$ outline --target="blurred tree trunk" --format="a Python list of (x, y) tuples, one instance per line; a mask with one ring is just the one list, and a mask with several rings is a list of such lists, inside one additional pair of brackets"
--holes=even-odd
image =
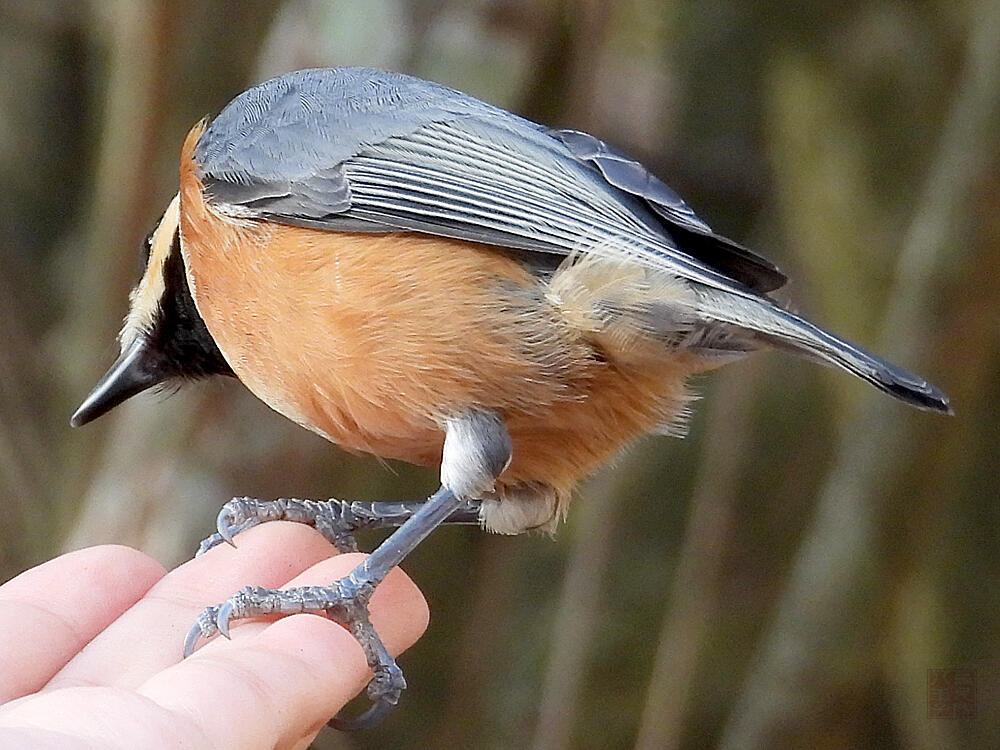
[(535, 750), (564, 750), (571, 746), (572, 733), (578, 722), (580, 690), (586, 676), (589, 659), (593, 652), (593, 638), (601, 618), (609, 614), (601, 596), (605, 573), (615, 541), (618, 516), (628, 500), (627, 487), (635, 475), (642, 472), (650, 457), (650, 450), (633, 450), (614, 471), (607, 470), (587, 485), (586, 489), (574, 503), (574, 531), (571, 549), (567, 558), (556, 613), (552, 623), (549, 661), (540, 700), (539, 714), (531, 747)]
[(747, 459), (751, 436), (750, 403), (760, 380), (761, 364), (757, 361), (718, 374), (706, 426), (698, 480), (691, 500), (683, 547), (670, 591), (636, 744), (636, 750), (667, 750), (681, 746), (686, 717), (694, 702), (699, 660), (719, 609), (722, 578), (725, 574), (726, 551), (732, 542), (734, 514), (739, 495), (740, 477)]
[[(0, 498), (0, 580), (51, 553), (51, 540), (64, 496), (63, 474), (53, 469), (64, 465), (67, 454), (65, 442), (52, 437), (52, 430), (64, 428), (67, 418), (54, 407), (61, 395), (48, 334), (63, 308), (61, 280), (55, 259), (60, 239), (71, 226), (85, 179), (85, 150), (81, 144), (79, 115), (85, 86), (83, 10), (60, 0), (17, 3), (0, 0), (0, 185), (0, 358)], [(61, 354), (71, 360), (72, 351)]]
[[(846, 423), (841, 444), (822, 493), (813, 524), (803, 544), (790, 581), (760, 655), (727, 726), (721, 747), (745, 749), (784, 746), (821, 725), (823, 713), (844, 682), (840, 666), (848, 653), (871, 659), (875, 638), (873, 617), (878, 613), (881, 565), (876, 555), (885, 511), (879, 506), (911, 433), (913, 419), (884, 397), (871, 392), (858, 405), (854, 418)], [(948, 265), (959, 258), (951, 238), (962, 233), (968, 218), (964, 211), (990, 159), (983, 159), (995, 146), (997, 108), (1000, 96), (1000, 3), (990, 0), (973, 5), (966, 65), (936, 158), (928, 175), (921, 200), (896, 264), (896, 280), (887, 311), (880, 350), (899, 362), (920, 363), (925, 334), (934, 328), (931, 316), (937, 293), (936, 285)]]

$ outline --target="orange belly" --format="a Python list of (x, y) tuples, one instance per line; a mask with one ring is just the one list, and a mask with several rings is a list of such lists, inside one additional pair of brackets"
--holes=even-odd
[(252, 392), (277, 411), (347, 449), (433, 466), (441, 459), (444, 419), (475, 405), (501, 413), (512, 438), (513, 458), (499, 486), (550, 486), (563, 498), (577, 481), (619, 451), (625, 444), (679, 414), (686, 403), (684, 381), (690, 373), (707, 368), (707, 361), (689, 352), (662, 350), (662, 354), (633, 361), (617, 355), (553, 302), (550, 287), (511, 255), (486, 246), (416, 234), (352, 234), (327, 232), (222, 216), (206, 203), (191, 158), (195, 132), (186, 141), (181, 170), (181, 228), (183, 253), (192, 294), (212, 336), (237, 376)]

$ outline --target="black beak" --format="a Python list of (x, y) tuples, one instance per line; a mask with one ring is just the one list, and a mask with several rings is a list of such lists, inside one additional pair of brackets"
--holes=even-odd
[(162, 382), (169, 377), (158, 354), (150, 348), (145, 340), (140, 337), (124, 351), (98, 383), (72, 416), (70, 422), (73, 427), (81, 426), (94, 420), (129, 398)]

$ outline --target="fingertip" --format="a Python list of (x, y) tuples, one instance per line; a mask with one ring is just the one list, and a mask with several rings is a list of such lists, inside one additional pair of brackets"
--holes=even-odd
[[(128, 583), (130, 588), (147, 588), (166, 574), (166, 569), (157, 561), (136, 549), (122, 545), (109, 544), (89, 547), (68, 552), (23, 572), (3, 585), (0, 589), (5, 596), (13, 593), (36, 593), (54, 584), (75, 580), (77, 589), (82, 588), (92, 579), (100, 579), (93, 582), (106, 587), (121, 582)], [(109, 584), (108, 575), (114, 580)]]
[(214, 747), (287, 747), (312, 734), (364, 689), (371, 676), (364, 654), (352, 635), (337, 623), (315, 614), (295, 614), (266, 625), (257, 622), (233, 631), (233, 641), (217, 641), (147, 681), (137, 692), (194, 723)]
[(426, 599), (413, 580), (401, 569), (395, 567), (376, 589), (370, 604), (371, 619), (376, 631), (380, 633), (388, 649), (395, 657), (410, 647), (424, 634), (430, 623), (430, 610)]
[[(290, 746), (314, 733), (364, 688), (372, 675), (361, 647), (348, 630), (330, 619), (313, 614), (297, 614), (270, 622), (248, 621), (232, 630), (233, 641), (217, 639), (182, 662), (149, 679), (139, 692), (195, 721), (208, 735), (232, 746), (252, 739), (263, 745)], [(427, 602), (413, 581), (402, 571), (395, 568), (375, 590), (370, 603), (371, 623), (391, 653), (397, 655), (416, 642), (426, 629), (430, 619)], [(366, 558), (364, 554), (345, 554), (319, 561), (286, 583), (284, 588), (307, 585), (326, 585), (347, 575)]]
[[(95, 570), (108, 570), (128, 575), (130, 580), (146, 582), (150, 585), (164, 576), (168, 572), (165, 566), (153, 558), (137, 549), (123, 545), (109, 544), (95, 546), (78, 552), (93, 552), (92, 560)], [(85, 556), (80, 562), (85, 565), (89, 561), (89, 556)], [(68, 555), (74, 555), (78, 553), (72, 552)]]
[(354, 637), (341, 625), (325, 617), (313, 614), (296, 614), (275, 621), (253, 636), (248, 648), (265, 650), (274, 653), (284, 654), (288, 657), (305, 663), (313, 677), (322, 687), (321, 693), (329, 697), (331, 710), (335, 711), (361, 691), (370, 677), (370, 672), (363, 652)]

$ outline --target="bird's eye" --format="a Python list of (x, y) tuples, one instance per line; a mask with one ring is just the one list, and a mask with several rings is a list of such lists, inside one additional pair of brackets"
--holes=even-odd
[(151, 245), (156, 229), (155, 227), (148, 232), (141, 245), (141, 249), (140, 249), (142, 261), (142, 265), (143, 271), (148, 264), (151, 251)]
[(150, 231), (142, 242), (140, 248), (140, 260), (141, 264), (138, 269), (138, 277), (140, 278), (144, 275), (150, 259), (151, 251), (151, 244), (156, 230), (154, 226), (154, 229)]

